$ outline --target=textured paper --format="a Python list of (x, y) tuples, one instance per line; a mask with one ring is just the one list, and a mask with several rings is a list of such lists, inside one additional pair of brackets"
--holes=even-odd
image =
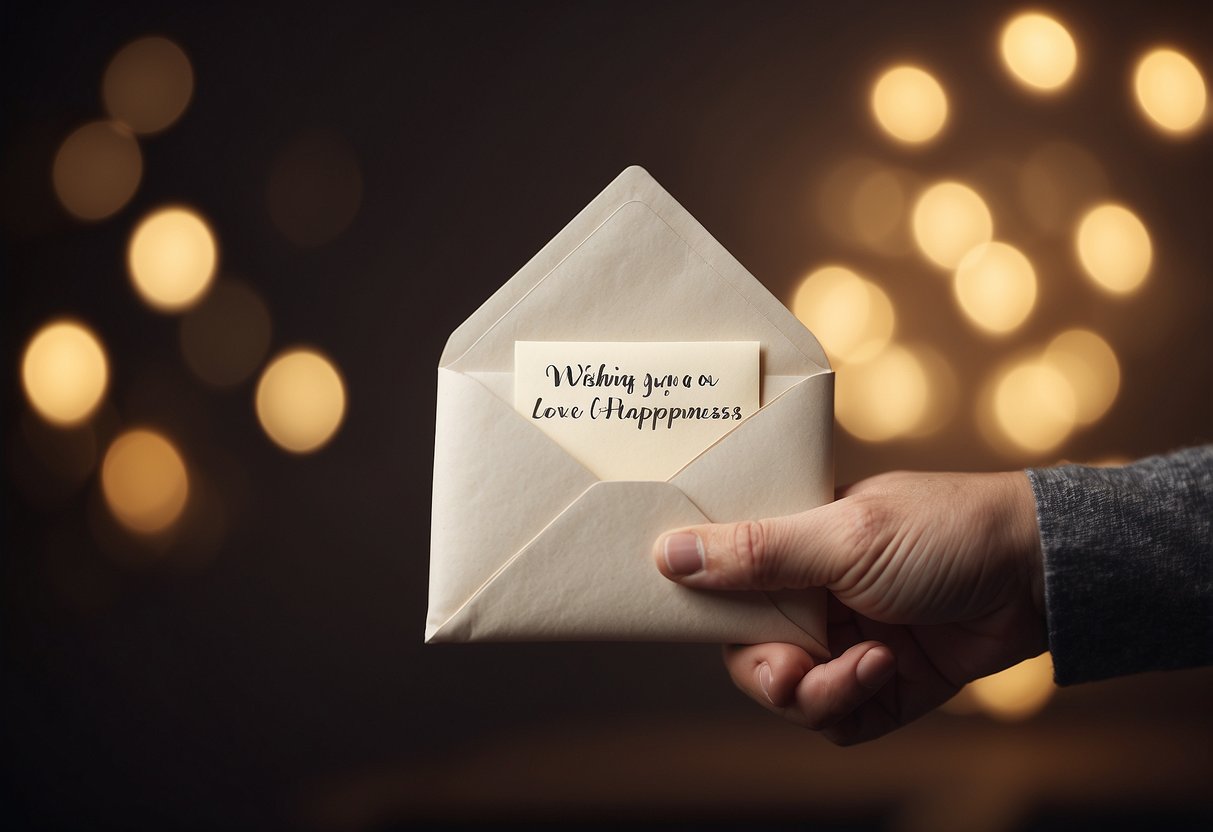
[(515, 343), (514, 407), (601, 480), (665, 481), (688, 462), (757, 411), (759, 404), (759, 343), (755, 341), (719, 342), (576, 342), (520, 341)]
[[(798, 512), (832, 500), (833, 375), (816, 338), (643, 169), (633, 166), (621, 174), (452, 334), (439, 361), (427, 641), (638, 640), (750, 643), (777, 641), (797, 644), (819, 657), (826, 657), (824, 593), (704, 592), (683, 587), (662, 577), (652, 562), (652, 542), (664, 530), (704, 522), (725, 522)], [(716, 341), (759, 341), (762, 375), (759, 410), (663, 482), (602, 481), (513, 408), (515, 341), (696, 341), (708, 334)]]

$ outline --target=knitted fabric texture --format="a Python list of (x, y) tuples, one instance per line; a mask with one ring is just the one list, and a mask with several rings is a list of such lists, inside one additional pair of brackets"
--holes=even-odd
[(1048, 636), (1057, 682), (1063, 685), (1150, 670), (1173, 669), (1213, 663), (1213, 449), (1212, 445), (1144, 459), (1121, 468), (1098, 468), (1076, 465), (1027, 470), (1035, 497), (1043, 552)]

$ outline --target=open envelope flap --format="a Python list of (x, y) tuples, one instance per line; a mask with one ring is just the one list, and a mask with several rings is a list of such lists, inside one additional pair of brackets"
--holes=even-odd
[(431, 536), (430, 590), (427, 629), (440, 625), (506, 561), (597, 480), (543, 432), (470, 377), (439, 368)]
[(695, 341), (760, 340), (765, 375), (802, 376), (828, 371), (828, 363), (816, 339), (680, 205), (641, 168), (629, 168), (451, 336), (440, 364), (464, 372), (512, 373), (515, 340), (578, 341)]
[(798, 620), (824, 621), (821, 595), (808, 594), (801, 600), (782, 600), (779, 608), (762, 592), (709, 592), (687, 589), (662, 577), (652, 562), (652, 543), (663, 530), (702, 523), (707, 520), (674, 485), (655, 482), (601, 482), (591, 487), (581, 498), (511, 560), (433, 635), (433, 640), (476, 641), (509, 640), (639, 640), (750, 643), (777, 641), (800, 645), (820, 659), (829, 654), (817, 635), (805, 631), (780, 609), (802, 604), (807, 608), (795, 611)]

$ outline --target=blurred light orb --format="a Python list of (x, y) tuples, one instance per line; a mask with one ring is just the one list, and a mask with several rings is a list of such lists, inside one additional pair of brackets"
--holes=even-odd
[(125, 46), (111, 59), (103, 77), (102, 95), (105, 106), (111, 116), (138, 134), (151, 134), (164, 130), (180, 118), (191, 100), (194, 84), (194, 75), (189, 59), (178, 45), (164, 37), (150, 36), (135, 40)]
[(68, 212), (79, 219), (93, 221), (106, 218), (118, 212), (133, 196), (141, 180), (143, 165), (138, 143), (124, 126), (107, 121), (93, 121), (70, 133), (60, 146), (52, 165), (52, 183), (59, 201)]
[(825, 266), (809, 274), (796, 290), (792, 305), (793, 313), (814, 333), (832, 360), (843, 362), (860, 362), (873, 358), (883, 350), (892, 337), (895, 326), (893, 307), (886, 293), (879, 287), (849, 269), (838, 266)]
[(958, 182), (944, 181), (929, 187), (918, 199), (913, 209), (912, 224), (914, 237), (922, 253), (935, 264), (947, 269), (954, 269), (968, 252), (992, 239), (993, 225), (991, 214), (983, 199), (972, 189)]
[(1149, 234), (1144, 224), (1133, 212), (1121, 205), (1106, 203), (1091, 210), (1080, 220), (1076, 242), (1080, 261), (1088, 276), (1100, 287), (1114, 294), (1128, 294), (1138, 289), (1147, 276), (1152, 262), (1152, 246)]
[(859, 241), (870, 248), (878, 251), (892, 253), (899, 247), (897, 238), (902, 226), (905, 214), (906, 193), (901, 180), (896, 173), (887, 169), (876, 169), (863, 178), (850, 199), (850, 223)]
[(1112, 405), (1118, 392), (1120, 383), (1120, 367), (1113, 348), (1095, 332), (1084, 329), (1071, 329), (1056, 336), (1045, 349), (1043, 359), (1062, 373), (1073, 390), (1076, 404), (1076, 420), (1079, 425), (1089, 425), (1100, 419)]
[(1057, 689), (1053, 681), (1053, 667), (1050, 654), (1044, 653), (1000, 672), (971, 682), (966, 688), (981, 710), (995, 718), (1008, 721), (1017, 721), (1027, 719), (1042, 710)]
[(189, 307), (199, 300), (210, 286), (217, 265), (217, 244), (212, 230), (203, 218), (188, 208), (174, 206), (159, 209), (146, 216), (133, 231), (128, 248), (128, 267), (134, 286), (143, 300), (155, 309), (166, 312), (177, 312)]
[(991, 242), (978, 247), (965, 256), (955, 272), (953, 283), (954, 293), (963, 312), (976, 325), (987, 332), (999, 335), (1005, 334), (1019, 327), (1029, 315), (1035, 304), (1037, 289), (1035, 272), (1027, 257), (1014, 247), (1002, 242)]
[(1014, 366), (998, 380), (994, 394), (994, 415), (996, 424), (1001, 433), (1018, 448), (1029, 452), (1042, 453), (1054, 450), (1069, 436), (1077, 421), (1077, 404), (1074, 391), (1065, 375), (1051, 364), (1037, 361), (1025, 361)]
[(322, 130), (309, 130), (295, 138), (273, 165), (266, 189), (267, 208), (273, 224), (290, 241), (299, 247), (313, 247), (329, 242), (341, 234), (354, 220), (360, 207), (363, 188), (361, 169), (355, 151), (339, 133)]
[(935, 138), (945, 124), (948, 112), (947, 98), (941, 85), (931, 74), (918, 67), (904, 65), (891, 68), (880, 76), (873, 88), (871, 96), (871, 106), (877, 122), (893, 139), (910, 144), (920, 144)]
[(95, 411), (106, 390), (108, 382), (108, 363), (104, 349), (98, 337), (86, 325), (70, 320), (62, 320), (46, 324), (35, 333), (26, 346), (21, 363), (22, 384), (31, 406), (46, 421), (59, 426), (69, 426), (81, 423)]
[(130, 530), (144, 534), (154, 534), (165, 530), (181, 516), (189, 495), (189, 478), (182, 457), (172, 443), (158, 432), (146, 429), (134, 429), (122, 433), (110, 446), (103, 461), (101, 474), (102, 488), (106, 502), (116, 519)]
[(1077, 52), (1075, 43), (1069, 31), (1057, 20), (1041, 13), (1032, 12), (1018, 15), (1007, 23), (1002, 32), (1000, 46), (1003, 61), (1014, 78), (1033, 90), (1047, 92), (1059, 90), (1072, 78), (1077, 64)]
[(843, 366), (837, 370), (835, 412), (840, 425), (857, 438), (869, 442), (882, 442), (908, 435), (917, 429), (927, 415), (931, 396), (927, 373), (918, 357), (901, 344), (892, 344), (873, 359), (861, 364)]
[(265, 304), (257, 293), (245, 283), (230, 279), (217, 281), (203, 300), (181, 319), (180, 344), (187, 365), (204, 382), (217, 387), (228, 387), (238, 384), (251, 376), (264, 359), (270, 344), (271, 320)]
[(343, 420), (346, 398), (344, 383), (335, 365), (326, 357), (312, 349), (294, 349), (278, 355), (263, 372), (256, 391), (255, 402), (256, 411), (263, 428), (273, 441), (286, 450), (295, 453), (306, 453), (317, 450), (330, 440)]
[(814, 202), (818, 221), (834, 236), (852, 242), (860, 242), (852, 221), (853, 210), (839, 210), (839, 206), (850, 206), (855, 198), (856, 192), (867, 178), (883, 170), (884, 166), (862, 157), (846, 159), (830, 167), (818, 186)]
[(904, 344), (913, 355), (924, 372), (929, 395), (924, 413), (905, 435), (914, 438), (926, 437), (934, 434), (947, 425), (955, 415), (960, 399), (960, 383), (955, 370), (947, 357), (929, 344)]
[(1101, 164), (1086, 150), (1076, 145), (1064, 142), (1054, 142), (1046, 144), (1032, 152), (1021, 167), (1018, 176), (1018, 190), (1023, 211), (1036, 227), (1052, 234), (1069, 233), (1083, 208), (1104, 198), (1108, 190), (1107, 176)]
[(1137, 64), (1134, 76), (1134, 89), (1139, 106), (1150, 121), (1166, 132), (1178, 135), (1191, 132), (1200, 125), (1207, 106), (1207, 92), (1204, 80), (1198, 68), (1188, 57), (1172, 49), (1160, 48), (1147, 53)]

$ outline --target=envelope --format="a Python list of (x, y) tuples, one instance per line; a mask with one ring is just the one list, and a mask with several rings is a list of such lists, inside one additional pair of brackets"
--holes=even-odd
[[(629, 167), (619, 176), (451, 335), (439, 363), (438, 374), (427, 642), (601, 640), (739, 643), (788, 642), (827, 658), (824, 592), (714, 592), (684, 588), (659, 574), (651, 557), (655, 539), (670, 528), (796, 513), (833, 499), (833, 374), (814, 336), (641, 167)], [(514, 341), (760, 341), (761, 408), (664, 482), (600, 481), (512, 406)]]

